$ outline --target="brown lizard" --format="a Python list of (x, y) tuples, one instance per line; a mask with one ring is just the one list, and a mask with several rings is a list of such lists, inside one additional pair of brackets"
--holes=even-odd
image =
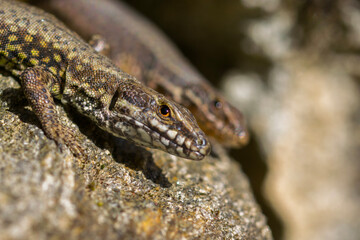
[(62, 103), (71, 105), (83, 114), (89, 117), (101, 128), (115, 135), (129, 140), (139, 145), (160, 149), (175, 155), (196, 160), (204, 158), (210, 151), (210, 145), (205, 135), (198, 126), (194, 117), (187, 109), (167, 99), (162, 95), (143, 85), (133, 77), (123, 72), (106, 57), (98, 53), (75, 33), (71, 31), (53, 16), (39, 9), (16, 1), (0, 0), (0, 65), (20, 78), (25, 95), (39, 120), (46, 135), (61, 145), (66, 145), (76, 155), (84, 156), (84, 148), (77, 143), (72, 130), (64, 126), (61, 122), (55, 107), (54, 98), (60, 99)]
[[(109, 56), (120, 68), (136, 77), (147, 85), (162, 93), (191, 110), (201, 127), (207, 135), (216, 139), (225, 146), (238, 147), (248, 143), (248, 134), (242, 113), (226, 101), (224, 97), (213, 88), (187, 61), (164, 35), (161, 31), (148, 21), (121, 2), (110, 0), (47, 0), (45, 1), (36, 1), (40, 6), (56, 15), (86, 39), (90, 39), (97, 34), (110, 46)], [(101, 51), (105, 42), (98, 41)]]

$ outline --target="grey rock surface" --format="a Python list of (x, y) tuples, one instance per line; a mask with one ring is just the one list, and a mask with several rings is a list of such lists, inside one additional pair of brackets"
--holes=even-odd
[(254, 199), (247, 181), (238, 164), (234, 163), (220, 146), (214, 146), (214, 154), (200, 162), (196, 162), (178, 158), (159, 151), (140, 148), (113, 137), (103, 132), (86, 119), (72, 112), (71, 108), (66, 110), (59, 104), (57, 108), (64, 122), (73, 128), (81, 143), (86, 145), (90, 160), (75, 159), (68, 151), (60, 152), (55, 143), (44, 135), (35, 116), (24, 97), (19, 85), (13, 78), (0, 75), (0, 239), (147, 239), (272, 239), (270, 230), (264, 217)]

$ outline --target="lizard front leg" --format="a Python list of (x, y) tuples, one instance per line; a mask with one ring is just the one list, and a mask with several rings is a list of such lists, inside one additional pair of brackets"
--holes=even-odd
[(75, 156), (84, 156), (84, 150), (77, 141), (72, 129), (69, 128), (62, 124), (53, 99), (51, 93), (56, 94), (60, 94), (60, 84), (57, 78), (44, 68), (40, 67), (31, 67), (24, 70), (20, 76), (25, 95), (29, 102), (33, 110), (40, 121), (44, 131), (47, 136), (55, 141), (60, 148), (65, 144)]

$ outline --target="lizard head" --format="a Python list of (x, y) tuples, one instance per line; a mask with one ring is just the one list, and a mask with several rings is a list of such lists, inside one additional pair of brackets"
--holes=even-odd
[(200, 126), (206, 133), (210, 137), (214, 138), (225, 146), (232, 147), (239, 147), (244, 145), (248, 142), (249, 136), (243, 115), (241, 112), (229, 103), (217, 92), (209, 86), (205, 84), (195, 84), (187, 87), (184, 92), (184, 98), (188, 100), (188, 104), (185, 104), (197, 118), (197, 120)]
[(178, 104), (167, 99), (162, 95), (136, 81), (130, 81), (120, 86), (113, 97), (109, 106), (109, 111), (106, 128), (115, 135), (129, 140), (143, 146), (160, 149), (169, 153), (182, 157), (195, 160), (200, 160), (209, 154), (211, 148), (208, 139), (198, 125), (190, 111)]

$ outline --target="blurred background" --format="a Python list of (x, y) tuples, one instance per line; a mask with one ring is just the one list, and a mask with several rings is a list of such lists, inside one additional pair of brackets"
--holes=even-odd
[(245, 113), (252, 136), (250, 144), (241, 150), (231, 150), (232, 157), (240, 162), (242, 168), (249, 178), (258, 202), (267, 218), (275, 239), (360, 239), (360, 186), (359, 182), (360, 156), (360, 2), (356, 0), (218, 0), (165, 0), (126, 0), (126, 2), (157, 24), (178, 46), (184, 54), (204, 76), (222, 91), (232, 103)]

